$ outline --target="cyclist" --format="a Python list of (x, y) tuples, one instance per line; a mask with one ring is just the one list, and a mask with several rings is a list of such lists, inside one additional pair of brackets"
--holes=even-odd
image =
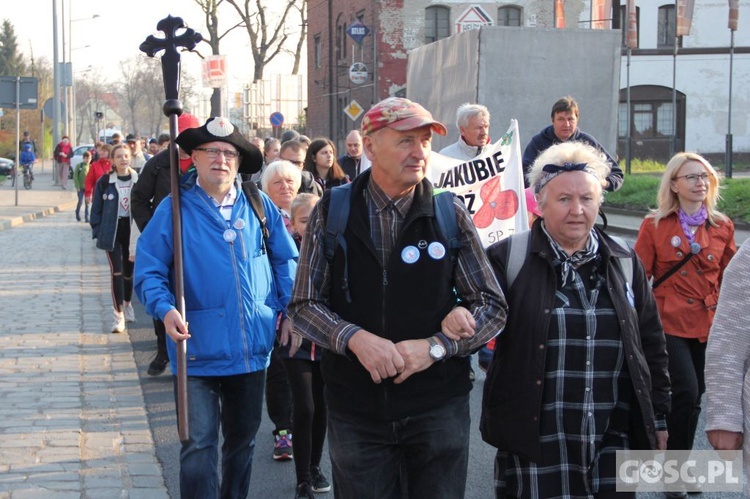
[(36, 160), (32, 144), (29, 142), (25, 142), (23, 148), (20, 154), (20, 159), (19, 163), (21, 166), (24, 177), (24, 185), (27, 189), (31, 187), (31, 184), (34, 179), (33, 174), (33, 166)]

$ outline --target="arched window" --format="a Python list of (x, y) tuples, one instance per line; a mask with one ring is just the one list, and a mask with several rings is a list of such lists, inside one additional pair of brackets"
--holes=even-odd
[(497, 25), (500, 26), (522, 26), (521, 20), (522, 8), (515, 6), (503, 6), (498, 8)]
[[(684, 150), (685, 138), (685, 127), (686, 95), (678, 91), (676, 95), (676, 120), (675, 122), (672, 88), (653, 85), (631, 86), (630, 119), (633, 157), (658, 159), (666, 162), (669, 158), (670, 149), (673, 136), (676, 140), (676, 151)], [(618, 146), (618, 153), (622, 158), (626, 149), (625, 139), (627, 135), (627, 89), (621, 89), (619, 95)]]
[(347, 55), (347, 43), (346, 36), (347, 24), (344, 20), (343, 14), (340, 14), (337, 18), (336, 24), (335, 45), (335, 51), (336, 61), (346, 60)]
[(440, 6), (430, 6), (425, 9), (425, 43), (431, 43), (440, 39), (450, 36), (450, 10), (448, 7)]

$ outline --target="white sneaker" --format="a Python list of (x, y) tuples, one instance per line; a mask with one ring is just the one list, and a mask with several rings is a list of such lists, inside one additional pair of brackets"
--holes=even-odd
[(111, 330), (112, 333), (123, 333), (125, 330), (125, 321), (124, 314), (113, 309), (113, 320)]
[(131, 303), (126, 303), (123, 308), (124, 308), (124, 314), (125, 322), (129, 323), (133, 323), (137, 321), (136, 320), (133, 307)]

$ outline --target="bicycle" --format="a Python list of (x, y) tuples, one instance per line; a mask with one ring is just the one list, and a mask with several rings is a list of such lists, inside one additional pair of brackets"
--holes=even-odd
[(24, 188), (28, 190), (31, 189), (32, 183), (34, 179), (32, 168), (32, 164), (24, 164), (26, 165), (21, 165), (23, 170), (23, 184)]

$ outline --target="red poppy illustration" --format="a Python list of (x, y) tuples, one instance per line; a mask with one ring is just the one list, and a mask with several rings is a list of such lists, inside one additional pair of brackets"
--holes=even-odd
[(498, 175), (483, 185), (480, 191), (480, 197), (483, 203), (481, 208), (476, 213), (473, 218), (474, 223), (477, 228), (485, 228), (490, 226), (495, 219), (504, 220), (511, 218), (516, 214), (519, 206), (519, 200), (515, 191), (511, 190), (501, 190), (500, 177)]

